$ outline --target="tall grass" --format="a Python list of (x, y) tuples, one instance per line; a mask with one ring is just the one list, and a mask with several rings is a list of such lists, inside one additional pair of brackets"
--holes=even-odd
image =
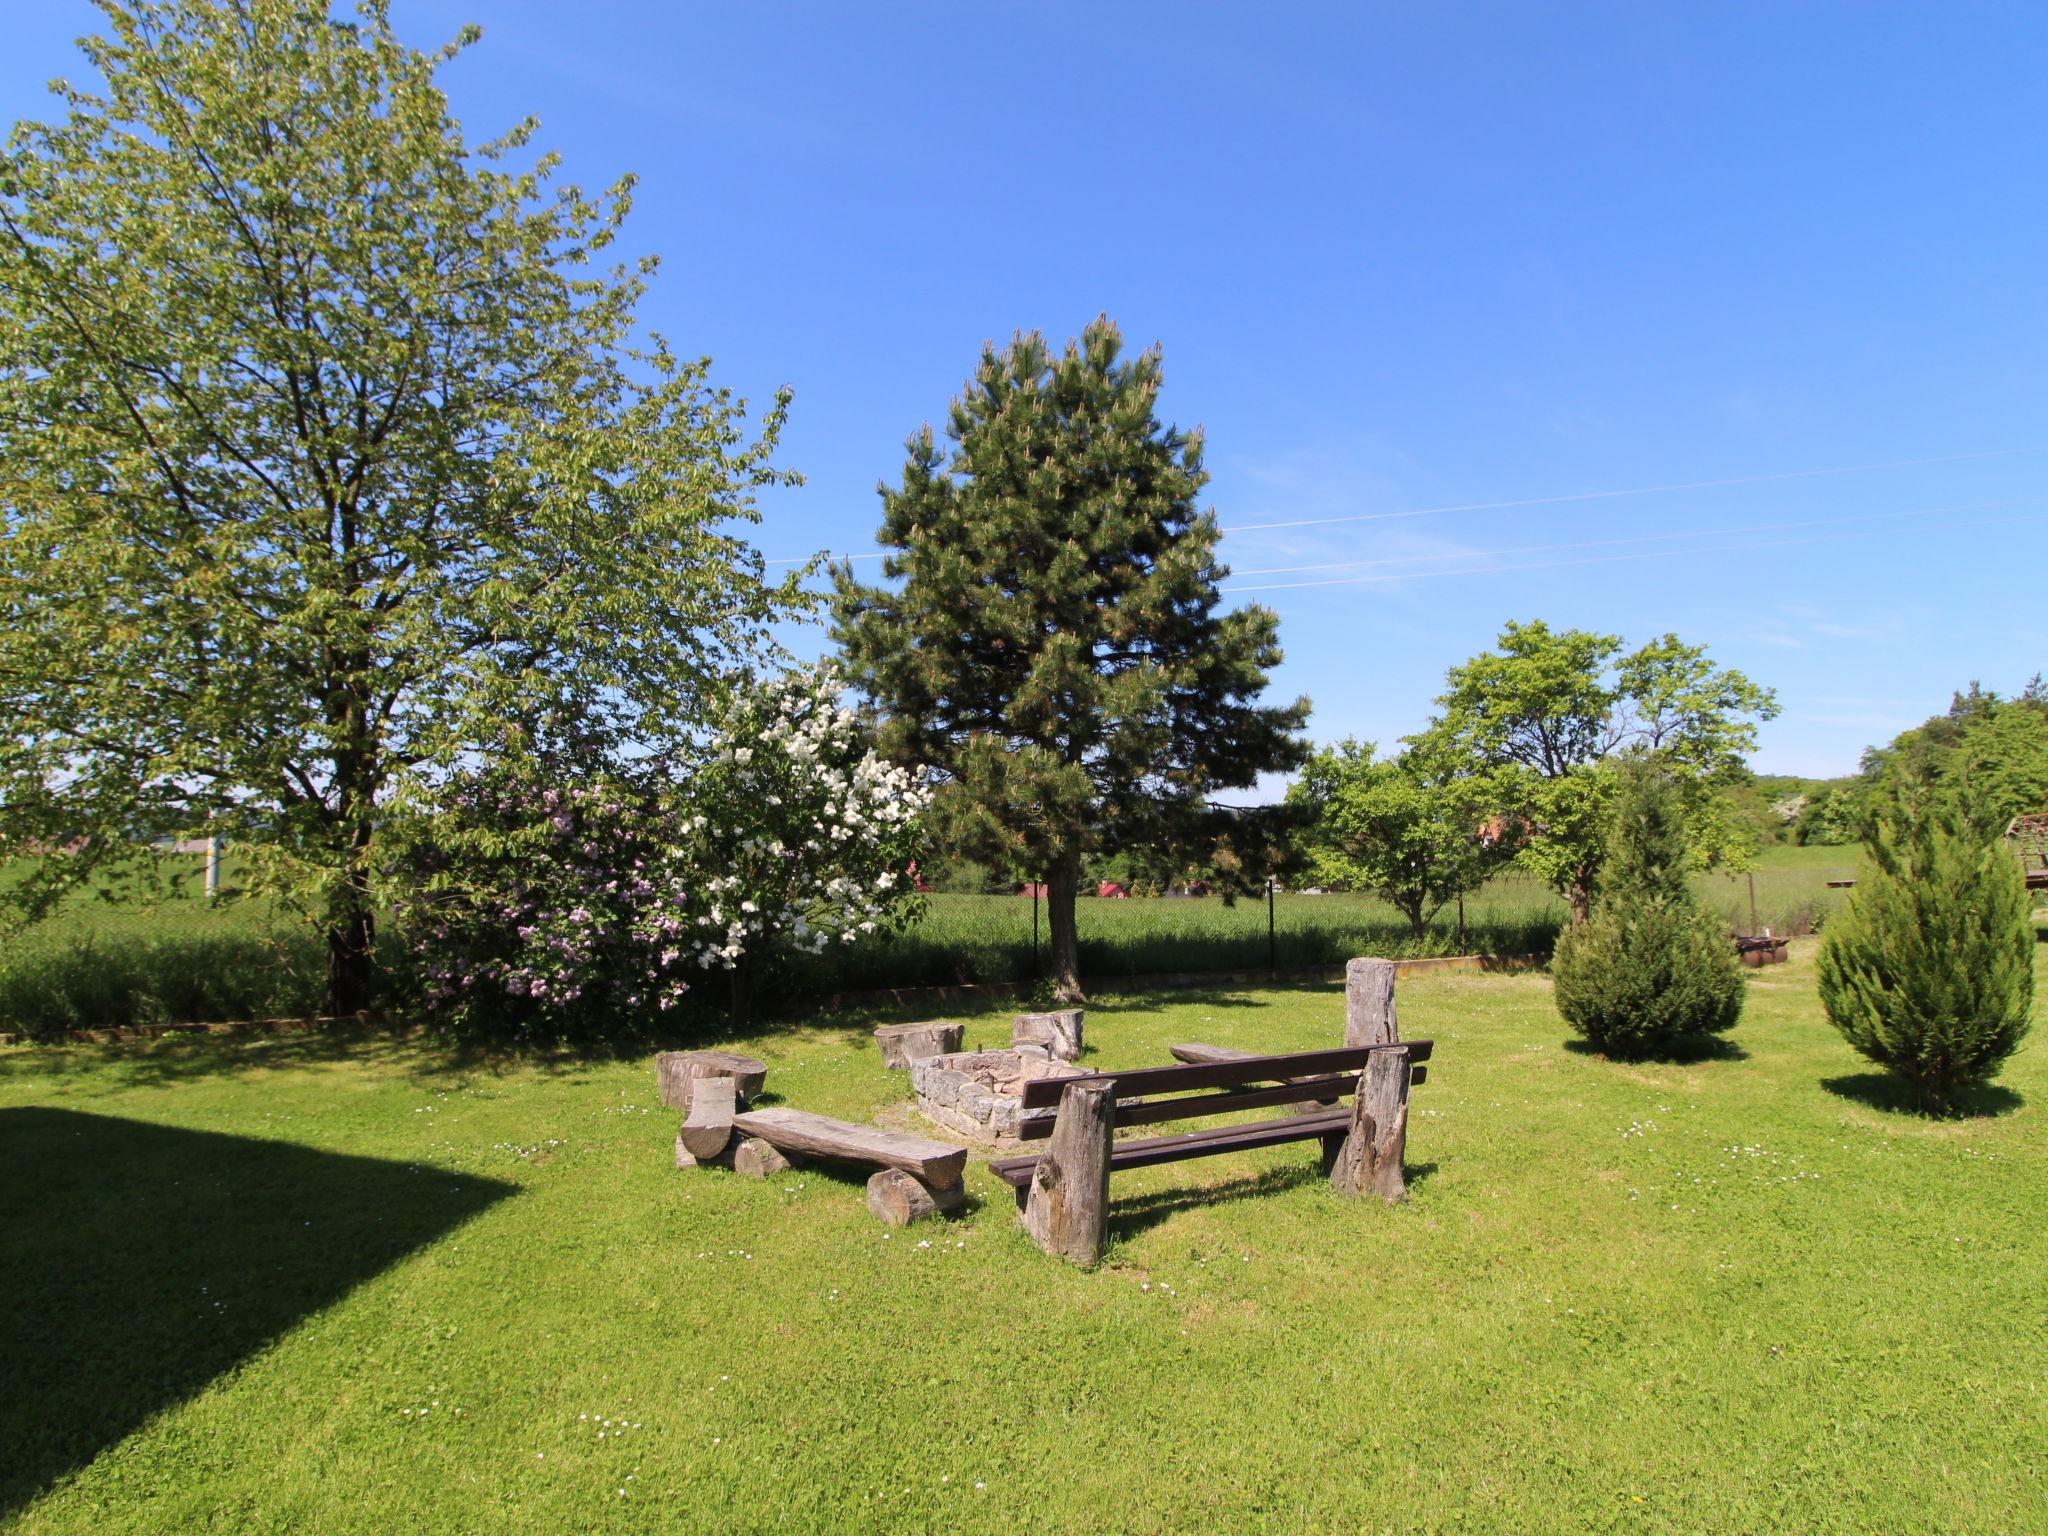
[[(80, 1029), (309, 1014), (319, 1007), (323, 959), (318, 935), (264, 904), (246, 900), (206, 901), (195, 893), (140, 908), (83, 895), (52, 919), (0, 946), (0, 1027), (42, 1037)], [(1269, 908), (1264, 898), (1082, 900), (1079, 911), (1080, 955), (1084, 978), (1334, 965), (1360, 953), (1399, 957), (1467, 952), (1526, 953), (1547, 951), (1565, 917), (1563, 905), (1538, 880), (1511, 870), (1468, 899), (1462, 935), (1453, 905), (1418, 938), (1395, 910), (1370, 896), (1281, 893)], [(1047, 933), (1041, 907), (1034, 946), (1033, 901), (1027, 896), (939, 894), (907, 930), (764, 966), (756, 980), (761, 1000), (789, 1002), (823, 994), (964, 984), (1026, 985), (1043, 972)], [(1854, 851), (1837, 849), (1773, 849), (1756, 875), (1758, 923), (1780, 933), (1810, 933), (1846, 895), (1825, 883), (1853, 873)], [(1702, 896), (1735, 930), (1750, 927), (1747, 878), (1714, 874), (1697, 877)], [(721, 1007), (727, 991), (720, 976), (699, 988), (704, 1007)], [(393, 988), (393, 1004), (403, 1006), (403, 985)]]

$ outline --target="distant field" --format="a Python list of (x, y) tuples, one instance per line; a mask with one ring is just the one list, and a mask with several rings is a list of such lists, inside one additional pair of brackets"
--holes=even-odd
[[(58, 915), (0, 946), (0, 1026), (50, 1032), (70, 1028), (307, 1014), (318, 1005), (323, 959), (318, 935), (271, 903), (233, 895), (238, 870), (231, 861), (225, 873), (226, 899), (208, 902), (193, 878), (176, 895), (152, 902), (110, 901), (88, 892), (72, 899)], [(1454, 905), (1418, 941), (1395, 909), (1369, 896), (1280, 893), (1269, 911), (1264, 898), (1082, 900), (1079, 913), (1083, 972), (1101, 977), (1330, 964), (1357, 954), (1521, 953), (1546, 949), (1565, 915), (1559, 898), (1528, 875), (1510, 871), (1467, 900), (1462, 940)], [(763, 978), (768, 992), (786, 997), (893, 987), (1030, 982), (1042, 969), (1045, 935), (1042, 907), (1034, 950), (1033, 903), (1027, 896), (932, 895), (925, 915), (909, 929), (783, 966)], [(1779, 933), (1809, 933), (1846, 897), (1825, 882), (1854, 874), (1858, 851), (1852, 848), (1770, 849), (1755, 874), (1757, 924)], [(1749, 879), (1710, 873), (1696, 879), (1703, 897), (1736, 930), (1750, 927)], [(18, 864), (0, 879), (21, 878)]]

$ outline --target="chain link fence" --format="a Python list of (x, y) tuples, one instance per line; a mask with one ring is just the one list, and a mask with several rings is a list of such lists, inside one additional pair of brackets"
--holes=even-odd
[[(147, 901), (79, 894), (45, 922), (0, 940), (0, 1028), (45, 1034), (84, 1028), (305, 1016), (318, 1010), (326, 962), (321, 937), (301, 916), (239, 892), (231, 877), (209, 898), (199, 874), (205, 855), (194, 852), (191, 877)], [(1279, 890), (1248, 897), (1082, 897), (1077, 914), (1082, 975), (1100, 979), (1335, 965), (1355, 955), (1522, 954), (1547, 950), (1566, 915), (1560, 900), (1532, 876), (1509, 870), (1462, 903), (1448, 907), (1419, 935), (1393, 907), (1368, 896)], [(1047, 973), (1049, 932), (1043, 899), (1025, 894), (932, 894), (906, 928), (761, 966), (757, 991), (763, 1002), (796, 1002), (823, 996), (960, 985), (1028, 987)], [(1811, 933), (1846, 896), (1856, 854), (1850, 849), (1796, 849), (1751, 874), (1698, 876), (1695, 887), (1733, 932)], [(704, 995), (724, 997), (723, 978), (709, 978)]]

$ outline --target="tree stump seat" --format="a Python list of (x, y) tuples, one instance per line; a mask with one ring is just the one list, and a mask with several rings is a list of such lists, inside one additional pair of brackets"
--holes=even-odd
[[(1012, 1186), (1027, 1229), (1045, 1251), (1083, 1263), (1096, 1262), (1106, 1237), (1107, 1177), (1117, 1171), (1305, 1140), (1319, 1140), (1334, 1187), (1345, 1194), (1377, 1193), (1391, 1202), (1406, 1194), (1402, 1165), (1408, 1090), (1425, 1079), (1433, 1041), (1389, 1041), (1338, 1049), (1260, 1056), (1219, 1047), (1177, 1047), (1206, 1058), (1173, 1066), (1032, 1081), (1023, 1087), (1021, 1138), (1051, 1140), (1046, 1153), (994, 1161), (989, 1170)], [(1294, 1112), (1280, 1118), (1116, 1142), (1116, 1127), (1187, 1120), (1276, 1105), (1292, 1106)], [(1057, 1105), (1054, 1118), (1029, 1114)]]

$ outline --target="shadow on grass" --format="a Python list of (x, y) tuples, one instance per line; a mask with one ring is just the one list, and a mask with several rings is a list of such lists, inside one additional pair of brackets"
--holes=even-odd
[(0, 1383), (0, 1517), (127, 1437), (151, 1415), (184, 1401), (368, 1279), (509, 1195), (516, 1186), (427, 1167), (330, 1153), (293, 1145), (40, 1107), (0, 1111)]
[(1821, 1086), (1830, 1093), (1877, 1110), (1924, 1118), (1953, 1120), (2002, 1117), (2024, 1106), (2025, 1098), (2015, 1090), (1998, 1083), (1973, 1084), (1958, 1090), (1955, 1106), (1946, 1113), (1928, 1112), (1911, 1085), (1890, 1073), (1876, 1071), (1822, 1078)]
[(1668, 1048), (1633, 1052), (1604, 1051), (1584, 1039), (1569, 1037), (1562, 1042), (1562, 1048), (1569, 1053), (1632, 1065), (1653, 1064), (1688, 1065), (1709, 1062), (1730, 1062), (1750, 1060), (1750, 1053), (1736, 1041), (1725, 1037), (1700, 1037), (1680, 1042)]
[[(1113, 1189), (1107, 1229), (1112, 1240), (1131, 1238), (1183, 1211), (1213, 1205), (1268, 1197), (1306, 1186), (1327, 1184), (1328, 1177), (1313, 1154), (1314, 1143), (1308, 1144), (1310, 1151), (1299, 1166), (1273, 1168), (1213, 1184), (1184, 1186), (1119, 1200)], [(1434, 1174), (1438, 1165), (1433, 1162), (1406, 1165), (1407, 1182), (1411, 1190)]]

